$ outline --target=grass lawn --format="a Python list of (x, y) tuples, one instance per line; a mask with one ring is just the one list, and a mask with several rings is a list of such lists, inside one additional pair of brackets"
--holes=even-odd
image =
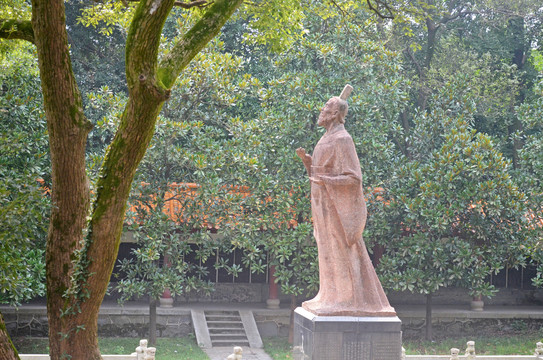
[[(446, 339), (433, 342), (409, 340), (403, 343), (407, 355), (446, 355), (450, 354), (450, 349), (454, 347), (459, 348), (462, 355), (465, 350), (467, 341), (471, 340), (475, 341), (475, 348), (478, 355), (488, 354), (493, 355), (533, 355), (538, 341), (542, 341), (543, 333), (529, 334), (498, 336), (492, 337), (486, 336), (463, 338)], [(263, 338), (265, 351), (276, 360), (283, 360), (292, 359), (291, 352), (291, 347), (286, 338)]]
[[(192, 338), (159, 338), (156, 345), (157, 351), (157, 360), (209, 360), (205, 353), (197, 346), (196, 341)], [(131, 338), (100, 338), (99, 343), (102, 354), (129, 354), (135, 352), (135, 348), (139, 345), (139, 339)], [(48, 353), (48, 340), (44, 338), (14, 338), (13, 341), (19, 353), (26, 354), (40, 354)]]
[(262, 338), (265, 352), (269, 355), (275, 360), (283, 360), (292, 359), (291, 350), (291, 344), (288, 343), (287, 338), (283, 337), (270, 337), (266, 338)]

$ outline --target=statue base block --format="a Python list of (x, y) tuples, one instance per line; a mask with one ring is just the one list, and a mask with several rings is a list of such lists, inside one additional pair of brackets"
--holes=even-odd
[(317, 316), (300, 307), (295, 310), (294, 319), (294, 337), (293, 360), (401, 360), (402, 344), (401, 321), (397, 316), (383, 317), (326, 316)]

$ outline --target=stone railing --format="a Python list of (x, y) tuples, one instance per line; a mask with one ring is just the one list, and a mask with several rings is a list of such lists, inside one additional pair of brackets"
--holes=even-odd
[[(140, 342), (140, 346), (137, 347), (135, 352), (130, 355), (102, 355), (103, 360), (155, 360), (156, 348), (152, 347), (147, 347), (147, 340), (143, 339)], [(48, 360), (50, 359), (49, 355), (37, 354), (20, 354), (20, 360)]]
[(475, 341), (468, 341), (466, 345), (465, 355), (460, 355), (460, 350), (456, 348), (451, 348), (450, 355), (405, 355), (405, 351), (402, 347), (402, 360), (543, 360), (543, 343), (539, 342), (536, 344), (536, 348), (533, 355), (476, 355), (475, 346)]

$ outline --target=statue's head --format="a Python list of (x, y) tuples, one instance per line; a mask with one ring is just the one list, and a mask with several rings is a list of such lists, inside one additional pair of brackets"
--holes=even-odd
[(328, 128), (328, 126), (334, 123), (344, 123), (348, 110), (348, 106), (347, 102), (339, 97), (332, 97), (324, 106), (321, 110), (318, 121), (318, 125), (324, 127)]

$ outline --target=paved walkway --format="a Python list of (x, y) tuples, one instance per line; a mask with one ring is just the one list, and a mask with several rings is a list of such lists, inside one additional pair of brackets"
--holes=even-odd
[[(207, 355), (211, 360), (225, 360), (229, 355), (233, 353), (233, 347), (216, 347), (209, 349), (203, 349)], [(258, 349), (243, 347), (242, 360), (272, 360), (272, 358), (268, 355), (262, 349)]]

